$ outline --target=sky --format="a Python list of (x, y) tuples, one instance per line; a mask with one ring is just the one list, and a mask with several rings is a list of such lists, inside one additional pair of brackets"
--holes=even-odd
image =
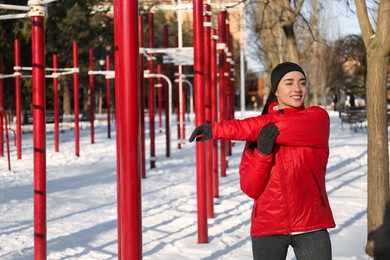
[[(244, 142), (235, 142), (228, 160), (227, 176), (220, 178), (219, 192), (220, 196), (214, 200), (215, 217), (208, 220), (208, 244), (197, 244), (197, 217), (195, 144), (186, 142), (179, 150), (177, 146), (176, 128), (172, 129), (172, 152), (169, 158), (165, 158), (165, 131), (162, 127), (162, 132), (156, 131), (156, 169), (150, 169), (150, 143), (148, 130), (146, 134), (146, 178), (141, 180), (142, 194), (142, 240), (143, 260), (155, 259), (180, 260), (251, 259), (250, 218), (253, 200), (249, 198), (240, 190), (238, 169)], [(117, 259), (116, 153), (115, 124), (112, 124), (112, 139), (107, 138), (107, 127), (103, 116), (95, 124), (95, 144), (90, 143), (90, 131), (88, 123), (81, 121), (80, 138), (80, 157), (75, 156), (73, 130), (69, 124), (61, 125), (60, 142), (60, 152), (54, 152), (52, 125), (48, 125), (46, 158), (47, 192), (47, 259), (55, 260), (64, 259), (70, 260)], [(342, 125), (336, 112), (329, 110), (331, 125), (329, 145), (330, 153), (326, 178), (327, 191), (337, 227), (329, 230), (332, 246), (333, 260), (357, 260), (370, 259), (364, 254), (367, 232), (367, 136), (364, 124), (354, 132), (348, 125)], [(0, 157), (0, 259), (13, 260), (33, 260), (34, 249), (33, 236), (33, 153), (31, 128), (24, 126), (22, 160), (16, 160), (16, 149), (11, 135), (11, 171), (7, 171), (7, 157)], [(194, 116), (190, 115), (186, 122), (186, 137), (194, 128)], [(236, 118), (258, 115), (259, 111), (236, 112)], [(287, 260), (295, 259), (290, 247)], [(159, 129), (157, 117), (155, 129)]]
[(356, 34), (360, 35), (361, 31), (359, 25), (354, 4), (350, 5), (351, 11), (346, 5), (346, 4), (341, 1), (337, 0), (333, 0), (330, 8), (331, 8), (330, 19), (335, 19), (335, 25), (330, 29), (329, 34), (330, 39), (335, 39), (346, 36), (352, 34)]

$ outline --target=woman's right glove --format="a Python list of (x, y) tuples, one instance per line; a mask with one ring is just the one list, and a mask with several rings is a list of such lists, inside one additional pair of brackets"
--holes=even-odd
[(212, 139), (212, 125), (210, 124), (202, 124), (195, 128), (195, 129), (192, 133), (189, 139), (189, 142), (191, 142), (195, 140), (196, 137), (196, 141), (204, 141)]
[(257, 150), (261, 153), (265, 155), (270, 155), (273, 149), (274, 142), (276, 138), (279, 133), (278, 129), (275, 124), (270, 123), (262, 128), (258, 136), (257, 143)]

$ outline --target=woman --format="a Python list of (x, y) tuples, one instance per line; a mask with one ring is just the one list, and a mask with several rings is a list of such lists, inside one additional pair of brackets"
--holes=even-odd
[(190, 141), (195, 140), (199, 141), (211, 139), (247, 140), (240, 166), (240, 181), (241, 189), (250, 197), (254, 199), (251, 222), (251, 228), (252, 246), (254, 259), (269, 259), (274, 260), (285, 259), (290, 244), (293, 248), (297, 259), (331, 259), (331, 245), (327, 229), (335, 227), (334, 221), (325, 188), (325, 175), (329, 152), (328, 144), (330, 124), (329, 116), (324, 109), (315, 106), (304, 108), (304, 101), (307, 94), (306, 77), (301, 67), (295, 63), (285, 62), (275, 67), (271, 75), (271, 92), (263, 111), (262, 115), (242, 120), (228, 120), (210, 125), (202, 125), (196, 128), (190, 137)]

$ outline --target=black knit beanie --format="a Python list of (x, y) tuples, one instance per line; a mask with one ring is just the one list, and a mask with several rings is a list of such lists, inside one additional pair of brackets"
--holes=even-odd
[(280, 81), (283, 77), (286, 74), (292, 71), (298, 71), (302, 73), (305, 77), (306, 79), (306, 76), (303, 70), (298, 64), (290, 62), (285, 62), (277, 65), (273, 70), (271, 76), (271, 93), (275, 93), (277, 88)]

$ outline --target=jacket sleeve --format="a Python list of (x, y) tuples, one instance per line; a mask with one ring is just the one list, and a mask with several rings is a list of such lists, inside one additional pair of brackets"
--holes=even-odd
[(236, 119), (230, 120), (222, 120), (224, 121), (214, 123), (212, 127), (212, 133), (213, 139), (225, 139), (229, 140), (250, 141), (256, 141), (259, 133), (262, 127), (269, 123), (268, 117), (260, 115), (260, 116), (248, 118), (240, 120)]
[(328, 147), (329, 134), (330, 130), (330, 119), (327, 111), (317, 106), (313, 106), (305, 109), (299, 112), (286, 115), (282, 114), (274, 117), (274, 122), (280, 133), (276, 138), (275, 142), (281, 145), (294, 146), (319, 147)]
[(242, 191), (250, 197), (254, 199), (259, 198), (264, 191), (268, 180), (272, 164), (272, 160), (273, 156), (272, 153), (269, 155), (263, 155), (256, 149), (251, 148), (250, 145), (251, 142), (247, 142), (242, 155), (242, 158), (239, 169), (240, 175), (240, 184)]

